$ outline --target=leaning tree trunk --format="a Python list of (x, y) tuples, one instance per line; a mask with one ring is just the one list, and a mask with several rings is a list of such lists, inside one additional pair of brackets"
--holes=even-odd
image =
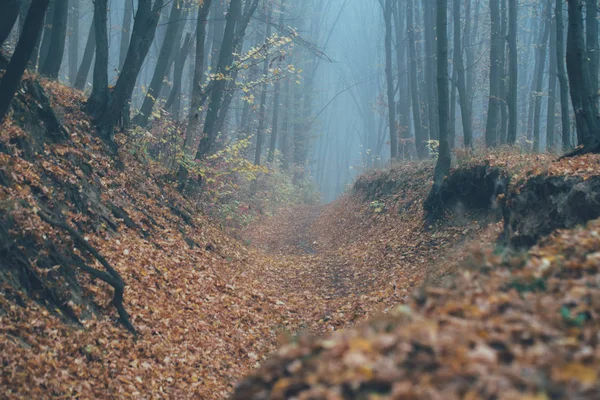
[(564, 31), (563, 8), (563, 0), (556, 0), (555, 8), (556, 32), (556, 51), (557, 73), (559, 84), (560, 97), (561, 119), (562, 145), (563, 151), (568, 151), (571, 147), (570, 119), (569, 110), (569, 88), (566, 70), (565, 69), (565, 54)]
[(180, 43), (184, 24), (180, 21), (183, 13), (183, 0), (175, 0), (172, 6), (166, 33), (161, 48), (154, 73), (148, 90), (145, 97), (141, 108), (134, 120), (135, 124), (143, 127), (147, 126), (149, 120), (154, 106), (160, 94), (164, 79), (170, 63), (171, 58), (171, 54), (174, 48), (173, 43)]
[(19, 15), (21, 4), (21, 0), (4, 0), (7, 2), (3, 5), (3, 9), (0, 15), (0, 49), (3, 45), (4, 41), (8, 38)]
[(7, 114), (11, 101), (19, 86), (22, 76), (30, 58), (43, 25), (46, 9), (48, 8), (49, 0), (32, 0), (32, 4), (25, 20), (23, 31), (13, 54), (0, 83), (0, 123), (3, 121)]
[(68, 0), (57, 0), (54, 9), (54, 13), (52, 23), (51, 35), (49, 45), (50, 47), (47, 55), (39, 71), (41, 74), (53, 79), (57, 79), (59, 74), (64, 52), (66, 39), (68, 14)]
[(84, 52), (83, 58), (78, 70), (74, 86), (75, 88), (80, 90), (84, 90), (92, 63), (94, 58), (94, 55), (96, 44), (95, 23), (93, 19), (88, 36)]

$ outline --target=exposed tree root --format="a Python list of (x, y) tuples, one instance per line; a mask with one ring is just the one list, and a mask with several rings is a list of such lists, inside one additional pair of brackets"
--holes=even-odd
[(126, 329), (135, 335), (136, 331), (134, 327), (130, 321), (130, 317), (123, 304), (124, 290), (125, 284), (121, 276), (96, 249), (92, 246), (74, 229), (65, 222), (54, 219), (43, 211), (39, 211), (37, 214), (45, 222), (57, 228), (64, 230), (69, 233), (76, 242), (98, 260), (107, 271), (102, 271), (88, 266), (84, 264), (79, 265), (79, 268), (96, 278), (110, 285), (114, 288), (114, 294), (112, 302), (116, 309), (119, 315), (119, 319)]

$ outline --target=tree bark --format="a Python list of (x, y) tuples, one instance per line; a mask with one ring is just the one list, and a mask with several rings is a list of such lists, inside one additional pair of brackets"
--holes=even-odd
[(164, 0), (155, 0), (153, 4), (151, 0), (139, 0), (132, 33), (131, 40), (126, 59), (122, 70), (102, 114), (95, 120), (99, 136), (114, 147), (113, 136), (115, 127), (120, 118), (128, 118), (128, 115), (123, 116), (123, 111), (128, 109), (127, 105), (129, 104), (137, 78), (145, 58), (155, 37), (157, 24), (160, 17), (160, 11), (163, 7)]
[(517, 44), (518, 8), (518, 0), (509, 0), (509, 24), (508, 41), (509, 63), (509, 73), (508, 104), (509, 122), (507, 136), (507, 143), (512, 145), (516, 142), (517, 134), (517, 129), (518, 113), (517, 106), (518, 84), (518, 53)]
[(204, 81), (204, 72), (206, 53), (205, 54), (206, 36), (206, 31), (208, 15), (212, 4), (212, 0), (204, 0), (198, 11), (196, 30), (196, 46), (195, 63), (193, 81), (190, 104), (190, 111), (188, 121), (188, 126), (186, 132), (186, 137), (184, 142), (183, 151), (187, 153), (191, 147), (195, 140), (200, 123), (201, 112), (202, 84)]
[(88, 36), (81, 64), (80, 64), (74, 86), (75, 88), (80, 90), (84, 90), (93, 60), (95, 51), (96, 44), (95, 31), (95, 23), (93, 19)]
[(125, 4), (122, 26), (121, 33), (120, 49), (119, 58), (119, 71), (121, 71), (123, 67), (128, 50), (131, 32), (131, 28), (133, 13), (133, 0), (124, 0)]
[(430, 214), (440, 207), (441, 201), (440, 191), (443, 180), (450, 170), (451, 162), (451, 157), (448, 137), (449, 107), (448, 50), (447, 24), (447, 0), (437, 0), (436, 22), (438, 39), (437, 40), (437, 80), (439, 127), (440, 137), (439, 153), (434, 174), (434, 184), (425, 202), (425, 208)]
[(31, 55), (44, 22), (44, 17), (50, 0), (32, 0), (32, 4), (30, 8), (24, 23), (23, 32), (19, 39), (18, 43), (0, 83), (0, 123), (5, 119), (12, 99), (18, 88), (23, 74)]
[[(268, 162), (273, 164), (275, 157), (275, 152), (279, 127), (280, 101), (281, 83), (278, 78), (275, 83), (274, 91), (273, 108), (272, 128), (270, 142), (268, 157)], [(284, 26), (285, 8), (285, 3), (282, 2), (279, 11), (280, 15), (279, 22), (279, 30), (283, 31)]]
[(591, 86), (590, 91), (596, 94), (595, 102), (598, 103), (598, 92), (599, 88), (598, 80), (600, 51), (598, 35), (598, 0), (586, 0), (586, 49), (587, 57), (586, 59), (589, 65), (588, 68), (590, 75), (590, 82)]
[(498, 113), (500, 105), (500, 86), (499, 82), (500, 78), (500, 53), (502, 46), (502, 38), (500, 32), (500, 15), (499, 0), (490, 0), (489, 4), (490, 8), (491, 29), (490, 48), (490, 88), (488, 106), (488, 111), (485, 135), (486, 143), (487, 147), (493, 147), (497, 145), (498, 133)]
[(94, 21), (96, 44), (96, 51), (93, 75), (93, 80), (92, 91), (88, 101), (88, 111), (93, 118), (99, 118), (104, 112), (108, 104), (108, 63), (109, 53), (107, 23), (108, 0), (94, 0)]
[[(267, 86), (266, 78), (268, 74), (270, 60), (266, 55), (263, 65), (262, 77), (265, 81), (262, 86), (259, 110), (259, 122), (257, 130), (256, 139), (255, 159), (254, 161), (255, 165), (260, 165), (264, 138), (264, 134), (266, 127), (266, 108)], [(265, 52), (268, 52), (268, 47), (271, 31), (272, 5), (266, 5), (269, 7), (266, 20), (266, 25), (265, 40), (264, 44), (265, 48)]]
[(135, 124), (145, 128), (152, 114), (152, 110), (157, 100), (162, 88), (164, 79), (170, 63), (172, 53), (174, 48), (173, 43), (180, 43), (184, 24), (180, 21), (183, 11), (183, 0), (175, 0), (172, 6), (166, 33), (159, 55), (151, 83), (145, 97), (141, 108), (134, 121)]
[(21, 4), (21, 0), (7, 0), (3, 7), (2, 13), (0, 13), (0, 48), (3, 46), (4, 42), (10, 34), (19, 15)]
[(386, 64), (385, 68), (387, 92), (388, 112), (388, 124), (390, 144), (390, 156), (391, 160), (397, 159), (398, 144), (397, 140), (395, 108), (395, 96), (393, 71), (392, 48), (392, 0), (380, 0), (383, 11), (385, 26), (385, 38), (384, 43)]
[(430, 140), (439, 140), (439, 124), (437, 90), (435, 85), (436, 81), (436, 73), (437, 59), (435, 42), (436, 30), (435, 16), (436, 0), (423, 0), (424, 19), (425, 21), (424, 27), (425, 45), (425, 85), (427, 92), (427, 104)]
[(49, 6), (46, 13), (44, 26), (43, 27), (43, 37), (40, 37), (39, 54), (39, 69), (43, 64), (48, 54), (50, 48), (50, 44), (52, 33), (52, 28), (54, 12), (55, 7), (57, 0), (50, 0)]
[(462, 0), (453, 0), (454, 22), (454, 67), (456, 71), (458, 92), (461, 111), (461, 116), (463, 129), (464, 145), (467, 148), (472, 147), (472, 113), (470, 101), (466, 90), (465, 73), (465, 69), (462, 52), (460, 14), (460, 4)]
[(418, 88), (418, 84), (417, 63), (415, 29), (414, 23), (413, 0), (407, 0), (407, 14), (408, 36), (410, 59), (410, 73), (412, 85), (411, 90), (411, 94), (413, 110), (413, 116), (415, 131), (415, 141), (418, 159), (423, 159), (427, 157), (427, 139), (422, 126), (420, 110), (420, 102)]
[(77, 77), (78, 64), (79, 54), (79, 0), (70, 0), (71, 7), (71, 11), (69, 14), (69, 41), (68, 56), (69, 78), (70, 85), (74, 87)]
[(561, 119), (562, 147), (565, 152), (571, 148), (571, 140), (569, 106), (569, 87), (566, 70), (565, 69), (565, 53), (564, 30), (563, 7), (563, 0), (556, 0), (555, 9), (556, 19), (556, 52), (557, 70), (559, 85), (560, 97)]
[(556, 96), (557, 76), (557, 70), (556, 31), (556, 19), (552, 18), (550, 33), (549, 58), (549, 71), (547, 117), (546, 142), (547, 151), (551, 152), (555, 152), (556, 148), (555, 129)]
[(66, 39), (68, 14), (68, 0), (56, 0), (52, 22), (51, 34), (49, 44), (50, 47), (47, 55), (39, 71), (41, 74), (53, 79), (57, 79), (59, 74), (64, 52)]
[(541, 38), (536, 49), (535, 77), (534, 100), (533, 142), (533, 150), (536, 154), (540, 152), (541, 99), (543, 86), (544, 71), (545, 69), (547, 47), (550, 29), (551, 10), (551, 2), (548, 2), (545, 10), (542, 25), (543, 23), (543, 30)]
[(174, 73), (173, 86), (168, 99), (165, 105), (166, 110), (170, 110), (175, 119), (179, 120), (181, 105), (181, 97), (182, 91), (181, 91), (184, 67), (190, 50), (192, 46), (192, 38), (191, 33), (187, 33), (182, 45), (178, 53), (178, 55), (175, 61)]
[(582, 2), (578, 0), (568, 0), (568, 25), (567, 48), (567, 70), (569, 78), (571, 97), (576, 119), (578, 144), (588, 148), (596, 146), (599, 140), (600, 129), (598, 117), (598, 109), (596, 100), (597, 94), (593, 92), (593, 85), (591, 81), (589, 67), (590, 63), (586, 61), (587, 54), (585, 46), (585, 42), (583, 24)]

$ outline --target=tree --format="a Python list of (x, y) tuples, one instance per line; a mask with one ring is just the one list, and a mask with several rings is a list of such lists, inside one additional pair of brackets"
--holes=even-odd
[(192, 46), (192, 37), (190, 33), (187, 33), (175, 59), (175, 65), (173, 75), (174, 76), (172, 88), (167, 101), (165, 105), (165, 109), (170, 110), (176, 120), (179, 119), (181, 104), (181, 91), (183, 75), (183, 71), (188, 54)]
[(123, 19), (121, 30), (121, 36), (119, 58), (119, 71), (121, 71), (123, 67), (127, 53), (130, 38), (131, 34), (131, 28), (133, 12), (133, 0), (124, 0), (125, 4)]
[[(217, 137), (218, 132), (215, 128), (217, 125), (221, 103), (226, 85), (225, 79), (216, 79), (211, 91), (206, 118), (204, 123), (203, 134), (197, 149), (195, 159), (201, 159), (211, 151)], [(230, 73), (228, 71), (233, 62), (234, 56), (236, 25), (242, 14), (242, 0), (231, 0), (226, 19), (226, 25), (221, 48), (219, 54), (219, 61), (217, 65), (216, 74), (217, 77), (224, 77)], [(185, 188), (189, 172), (185, 166), (181, 164), (178, 174), (181, 189)]]
[(74, 86), (77, 79), (79, 47), (79, 0), (71, 0), (71, 11), (69, 14), (69, 41), (68, 56), (69, 78), (70, 86)]
[(3, 44), (10, 34), (17, 19), (18, 18), (21, 6), (21, 0), (7, 0), (3, 7), (2, 13), (0, 13), (0, 49), (3, 45)]
[(460, 4), (462, 0), (453, 0), (454, 24), (454, 68), (457, 79), (456, 80), (456, 84), (458, 92), (461, 111), (461, 116), (463, 129), (464, 145), (467, 148), (472, 147), (472, 113), (471, 106), (466, 89), (465, 73), (465, 69), (462, 52), (460, 14)]
[(589, 69), (590, 63), (586, 61), (587, 54), (585, 42), (583, 23), (583, 3), (579, 0), (568, 0), (568, 24), (567, 47), (567, 70), (569, 78), (570, 93), (576, 120), (578, 144), (583, 146), (583, 152), (595, 150), (599, 143), (600, 127), (598, 114), (597, 93), (593, 93), (593, 85)]
[(388, 124), (390, 143), (391, 159), (397, 158), (398, 142), (396, 127), (396, 121), (395, 110), (396, 106), (395, 101), (394, 79), (393, 75), (392, 44), (392, 12), (394, 5), (391, 0), (379, 0), (382, 8), (385, 24), (385, 39), (384, 43), (386, 64), (385, 69), (387, 93), (388, 111)]
[(555, 132), (556, 93), (557, 79), (557, 63), (556, 40), (556, 19), (551, 17), (552, 19), (550, 33), (549, 56), (549, 68), (548, 91), (547, 120), (547, 132), (546, 134), (547, 150), (554, 153), (556, 147)]
[(489, 76), (490, 84), (488, 106), (488, 112), (485, 135), (486, 143), (487, 147), (492, 147), (496, 146), (498, 138), (498, 114), (500, 106), (500, 54), (502, 47), (502, 40), (501, 33), (499, 0), (489, 0), (491, 26), (490, 47), (490, 71)]
[(198, 11), (196, 29), (196, 46), (193, 81), (190, 104), (190, 110), (186, 135), (183, 147), (184, 152), (187, 152), (191, 147), (197, 135), (196, 133), (200, 125), (202, 89), (202, 84), (204, 80), (204, 70), (206, 54), (205, 53), (206, 35), (207, 19), (212, 2), (212, 0), (204, 0), (200, 6)]
[[(95, 7), (95, 13), (100, 13), (95, 17), (96, 29), (96, 65), (100, 71), (94, 73), (95, 77), (93, 90), (100, 91), (97, 97), (91, 96), (92, 103), (90, 111), (95, 121), (99, 136), (115, 149), (113, 138), (115, 127), (120, 118), (129, 116), (123, 116), (123, 111), (130, 100), (141, 67), (155, 36), (157, 26), (164, 0), (139, 0), (132, 33), (130, 44), (123, 68), (113, 89), (108, 95), (104, 94), (109, 88), (97, 86), (107, 82), (104, 76), (107, 72), (106, 56), (107, 42), (105, 35), (106, 29), (106, 0), (96, 0)], [(96, 73), (103, 74), (96, 80)]]
[(68, 0), (56, 0), (55, 2), (51, 33), (49, 41), (49, 50), (43, 62), (40, 66), (39, 73), (53, 79), (57, 79), (59, 74), (60, 68), (62, 63), (66, 39), (68, 15)]
[(417, 67), (416, 43), (413, 6), (413, 0), (407, 0), (407, 21), (408, 37), (410, 61), (410, 68), (411, 94), (415, 132), (415, 138), (417, 154), (420, 159), (423, 159), (427, 157), (427, 143), (428, 138), (424, 132), (421, 121), (420, 98), (419, 99)]
[(49, 4), (49, 0), (32, 0), (31, 6), (24, 23), (23, 30), (13, 54), (0, 83), (0, 122), (2, 122), (6, 116), (12, 99), (21, 81), (22, 76), (33, 51), (38, 37), (44, 22), (45, 13)]
[(509, 117), (509, 121), (507, 137), (507, 144), (513, 144), (516, 142), (517, 134), (517, 122), (518, 118), (517, 105), (518, 83), (518, 64), (517, 41), (517, 37), (518, 15), (517, 11), (518, 7), (518, 0), (509, 0), (509, 23), (508, 36), (509, 68), (508, 109)]
[(448, 135), (449, 111), (450, 111), (449, 96), (448, 49), (448, 42), (447, 31), (448, 27), (447, 16), (447, 0), (437, 0), (436, 24), (438, 37), (437, 40), (437, 80), (439, 129), (440, 135), (439, 154), (435, 169), (433, 186), (425, 202), (425, 209), (429, 211), (431, 216), (439, 208), (441, 200), (441, 188), (443, 180), (450, 170), (451, 162), (451, 156)]
[[(276, 145), (277, 144), (279, 124), (281, 85), (281, 83), (278, 78), (275, 83), (274, 92), (273, 106), (272, 129), (269, 148), (268, 158), (268, 162), (272, 163), (274, 161)], [(282, 2), (279, 11), (280, 15), (279, 22), (279, 30), (283, 32), (284, 26), (285, 8), (285, 4), (286, 3)]]
[(564, 31), (563, 6), (563, 0), (556, 0), (555, 8), (556, 34), (556, 49), (557, 75), (559, 83), (561, 118), (562, 142), (563, 151), (567, 151), (571, 147), (570, 134), (570, 125), (569, 104), (568, 95), (569, 91), (567, 75), (565, 68), (565, 54)]
[(96, 44), (95, 31), (95, 23), (93, 18), (85, 48), (83, 58), (78, 70), (74, 85), (75, 89), (83, 90), (87, 82), (87, 78), (93, 61)]
[(598, 103), (598, 92), (599, 88), (598, 81), (598, 75), (600, 64), (600, 50), (598, 34), (598, 0), (586, 0), (586, 20), (585, 24), (586, 28), (586, 60), (588, 64), (588, 71), (590, 71), (590, 82), (591, 86), (590, 91), (596, 94), (595, 102)]
[[(264, 138), (264, 132), (266, 128), (267, 121), (266, 120), (266, 111), (267, 83), (266, 77), (268, 73), (270, 61), (268, 57), (264, 58), (262, 76), (264, 80), (262, 86), (259, 110), (259, 122), (257, 130), (256, 139), (255, 159), (254, 161), (255, 165), (260, 165)], [(272, 4), (267, 4), (268, 9), (266, 21), (265, 41), (264, 46), (265, 52), (268, 52), (269, 41), (271, 33)]]
[(134, 120), (134, 124), (144, 127), (148, 124), (154, 105), (160, 94), (163, 82), (172, 60), (172, 53), (174, 48), (173, 43), (180, 43), (184, 25), (181, 21), (183, 13), (183, 0), (175, 0), (172, 5), (166, 32), (161, 48), (154, 73), (148, 90), (145, 97), (141, 108)]
[(533, 137), (533, 151), (537, 154), (540, 150), (540, 135), (541, 113), (541, 93), (543, 89), (543, 81), (546, 58), (546, 51), (549, 37), (551, 13), (551, 3), (547, 1), (546, 9), (542, 20), (543, 28), (536, 51), (534, 74), (534, 93), (532, 93), (534, 104)]

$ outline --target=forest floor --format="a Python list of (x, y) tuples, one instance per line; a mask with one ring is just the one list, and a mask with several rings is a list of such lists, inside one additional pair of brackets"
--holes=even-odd
[[(202, 214), (195, 203), (180, 195), (165, 169), (141, 157), (122, 135), (116, 138), (123, 150), (114, 158), (91, 132), (91, 123), (82, 110), (83, 95), (52, 82), (41, 83), (64, 130), (40, 121), (37, 113), (49, 111), (38, 92), (23, 89), (16, 100), (18, 113), (0, 131), (0, 398), (228, 398), (242, 379), (253, 373), (238, 389), (237, 398), (361, 398), (392, 394), (399, 398), (496, 398), (499, 391), (523, 394), (518, 398), (593, 397), (598, 394), (600, 293), (597, 288), (600, 271), (598, 221), (576, 229), (559, 231), (544, 243), (514, 256), (498, 254), (498, 238), (504, 231), (516, 243), (537, 241), (563, 225), (569, 228), (600, 216), (600, 157), (593, 155), (553, 163), (553, 157), (506, 154), (476, 158), (452, 171), (446, 213), (440, 221), (424, 224), (423, 203), (433, 175), (432, 163), (406, 163), (362, 175), (349, 193), (328, 206), (294, 206), (256, 221), (234, 237)], [(111, 300), (114, 288), (84, 272), (90, 268), (104, 268), (70, 231), (39, 217), (44, 212), (69, 225), (119, 273), (126, 284), (124, 304), (138, 333), (134, 336), (122, 326)], [(508, 191), (498, 192), (496, 187), (507, 184), (494, 173), (496, 167), (513, 180)], [(497, 198), (505, 198), (505, 206), (497, 206)], [(24, 88), (35, 82), (28, 76)]]

